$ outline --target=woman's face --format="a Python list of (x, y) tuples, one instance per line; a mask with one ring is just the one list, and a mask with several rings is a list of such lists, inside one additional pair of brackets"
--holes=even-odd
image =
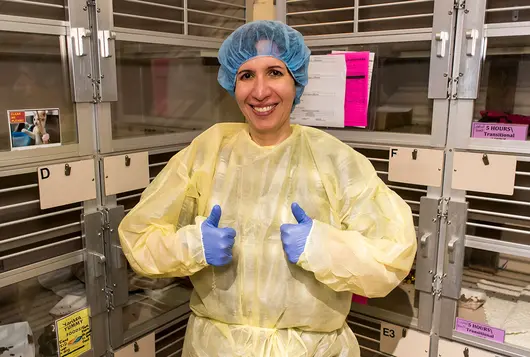
[(278, 133), (283, 130), (290, 129), (290, 124), (289, 120), (296, 92), (295, 87), (295, 83), (283, 62), (273, 57), (256, 57), (243, 64), (239, 69), (236, 79), (235, 97), (239, 107), (250, 125), (251, 129), (261, 134)]

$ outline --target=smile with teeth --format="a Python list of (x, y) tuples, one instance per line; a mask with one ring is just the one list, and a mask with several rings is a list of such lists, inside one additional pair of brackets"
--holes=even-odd
[(272, 110), (277, 105), (268, 105), (270, 106), (260, 107), (256, 106), (252, 106), (252, 108), (258, 112), (264, 113)]

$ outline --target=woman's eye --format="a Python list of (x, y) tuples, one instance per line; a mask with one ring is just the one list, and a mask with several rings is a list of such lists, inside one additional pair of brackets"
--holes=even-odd
[(283, 74), (283, 73), (277, 70), (272, 70), (270, 73), (271, 75), (276, 77), (278, 76), (282, 76)]
[(241, 81), (242, 80), (250, 79), (252, 77), (250, 73), (243, 73), (240, 77)]

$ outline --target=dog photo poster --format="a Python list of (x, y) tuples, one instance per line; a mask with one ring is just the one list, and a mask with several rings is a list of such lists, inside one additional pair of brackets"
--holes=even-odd
[(7, 113), (10, 127), (11, 140), (11, 150), (35, 149), (54, 146), (61, 146), (61, 141), (60, 118), (58, 108), (44, 108), (40, 109), (9, 110)]

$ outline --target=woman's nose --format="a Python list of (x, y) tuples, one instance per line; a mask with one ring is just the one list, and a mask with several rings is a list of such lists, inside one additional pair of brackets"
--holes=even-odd
[(266, 78), (264, 77), (258, 76), (254, 82), (254, 86), (253, 89), (252, 94), (255, 99), (259, 101), (262, 101), (269, 97), (271, 93), (271, 89), (269, 84)]

